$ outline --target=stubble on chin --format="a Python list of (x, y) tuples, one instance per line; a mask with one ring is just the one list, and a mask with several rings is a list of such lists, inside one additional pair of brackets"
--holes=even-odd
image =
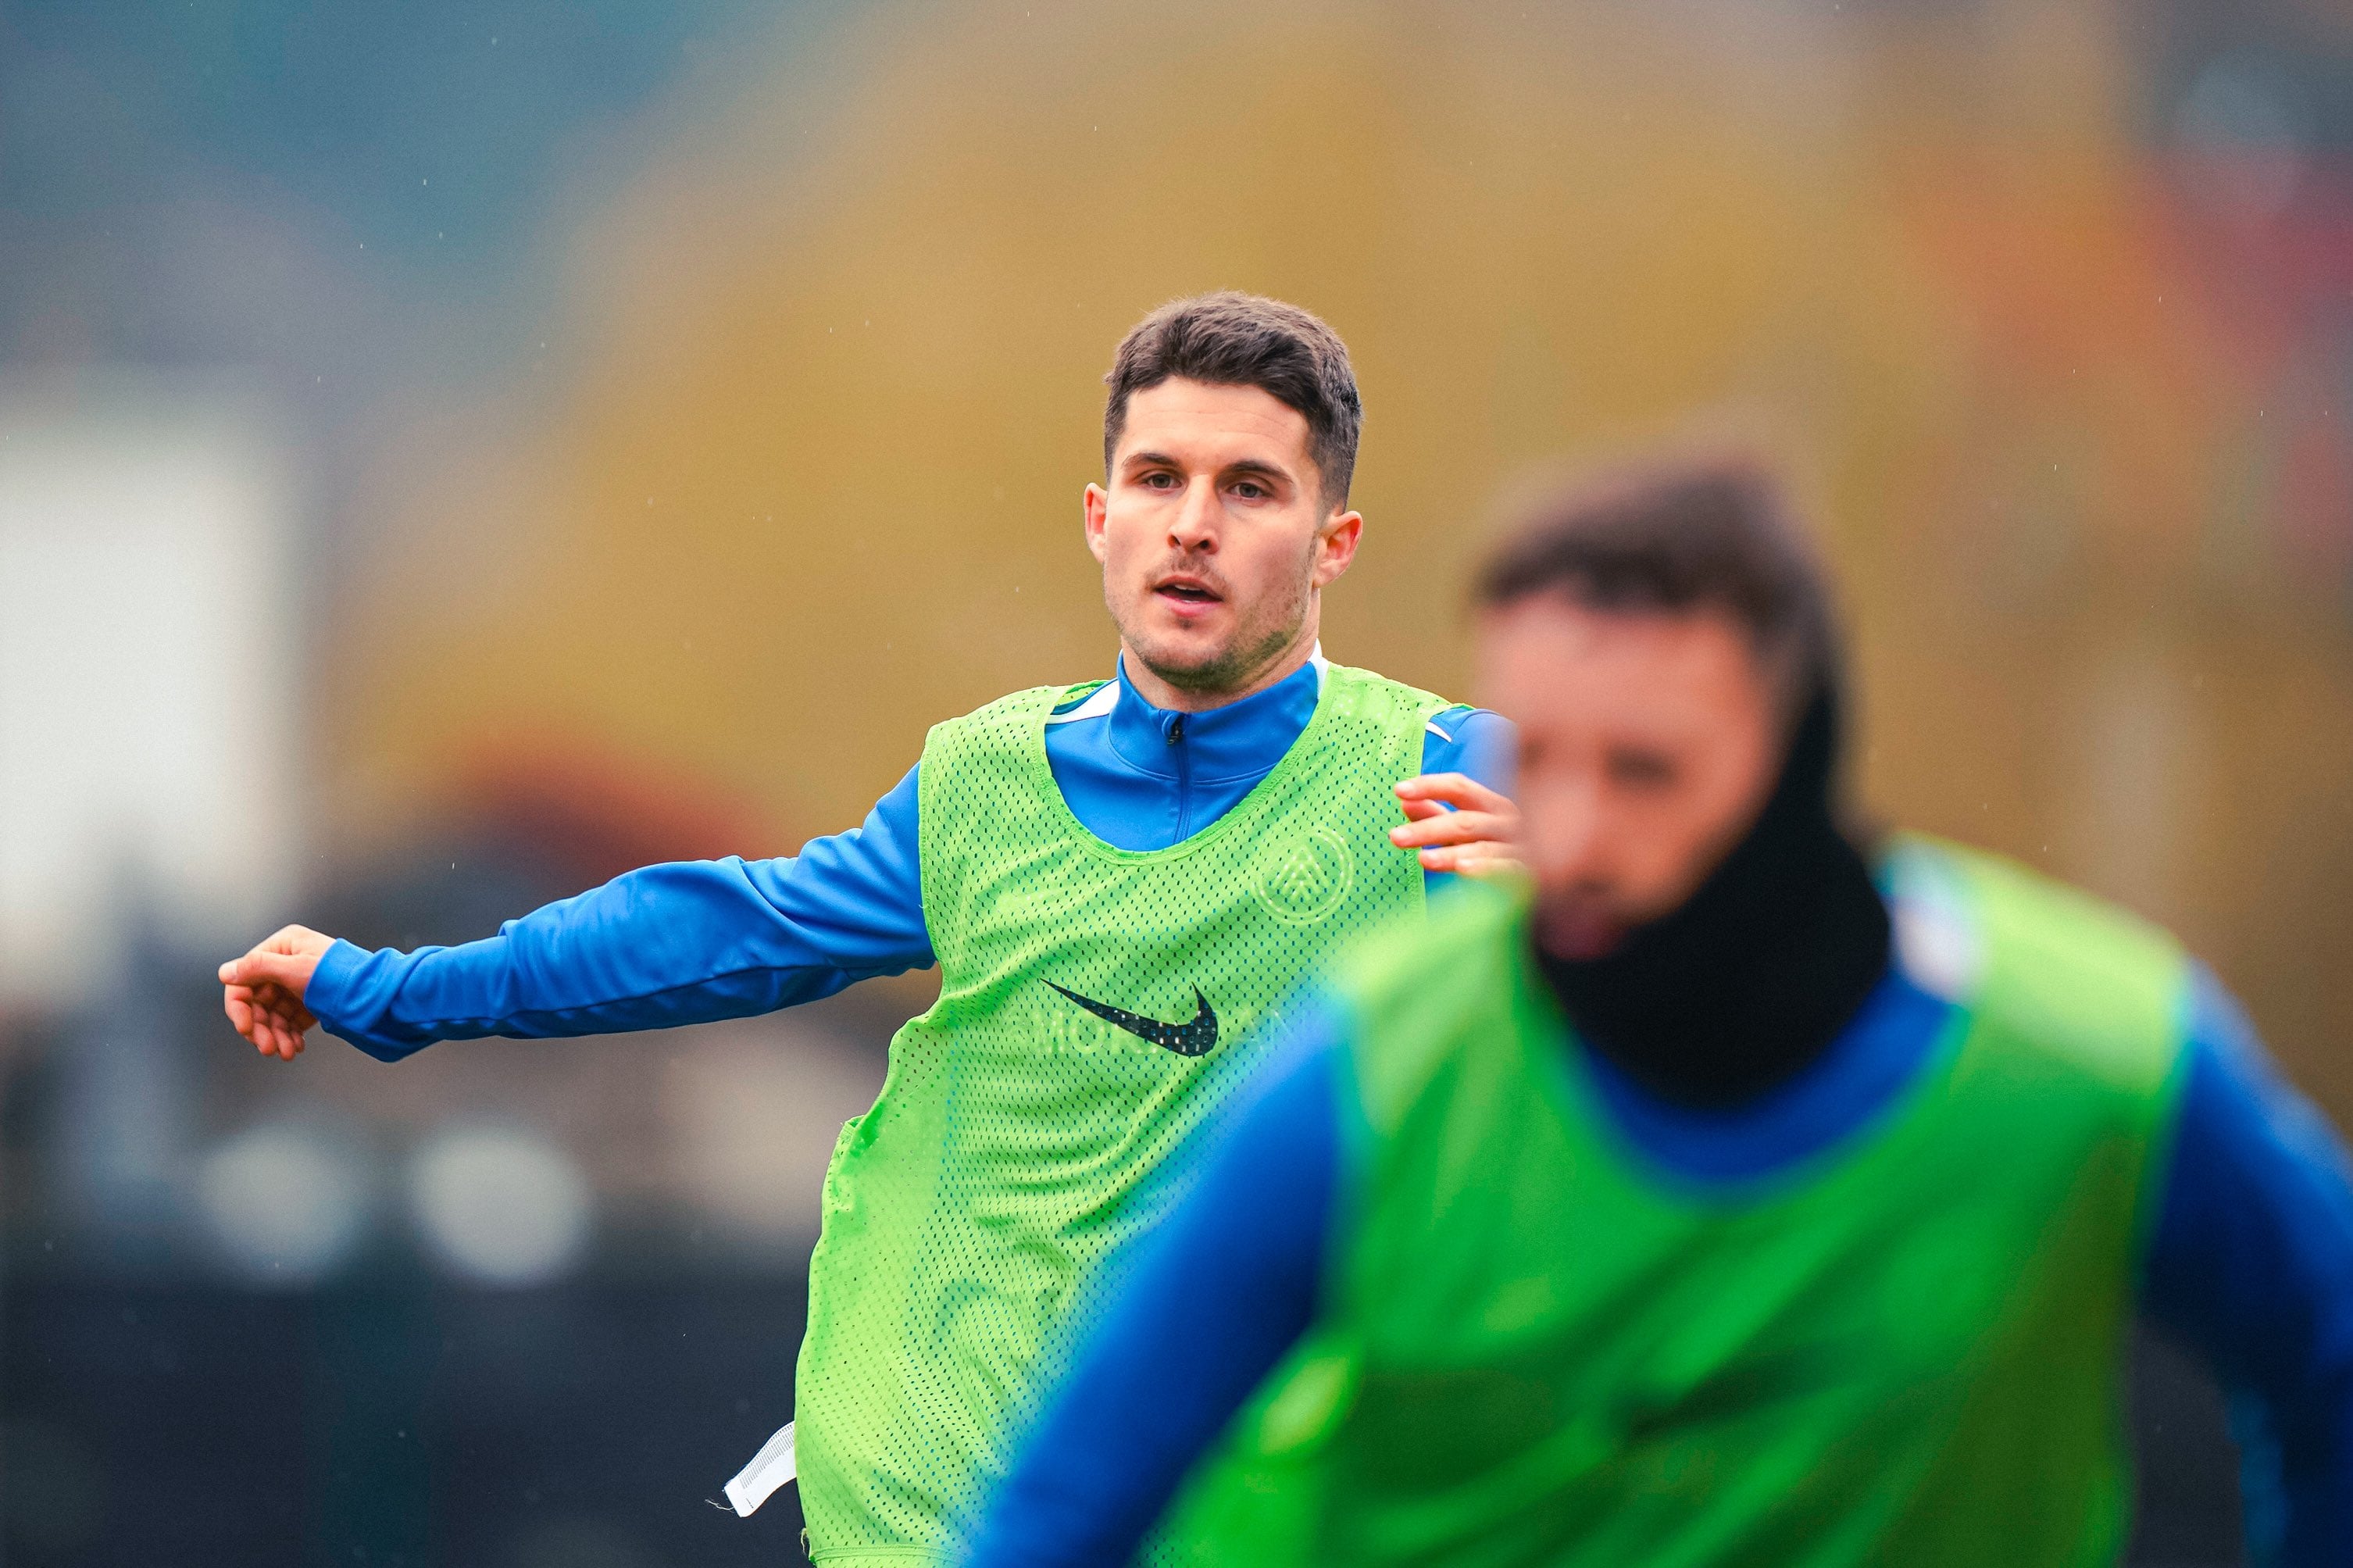
[(1134, 624), (1148, 613), (1151, 594), (1146, 590), (1133, 618), (1112, 605), (1115, 623), (1124, 643), (1151, 673), (1176, 689), (1196, 694), (1213, 694), (1239, 690), (1297, 641), (1305, 623), (1309, 600), (1309, 587), (1304, 579), (1272, 620), (1237, 628), (1215, 647), (1184, 646), (1178, 638), (1161, 641)]
[(1299, 629), (1306, 625), (1306, 593), (1300, 593), (1270, 625), (1239, 626), (1221, 644), (1208, 650), (1156, 649), (1150, 638), (1124, 638), (1143, 665), (1182, 693), (1234, 693), (1299, 641)]
[(1296, 622), (1288, 627), (1267, 629), (1245, 645), (1238, 636), (1214, 651), (1183, 662), (1168, 660), (1161, 651), (1130, 641), (1139, 659), (1153, 673), (1174, 688), (1198, 694), (1232, 691), (1240, 688), (1296, 640), (1302, 623)]

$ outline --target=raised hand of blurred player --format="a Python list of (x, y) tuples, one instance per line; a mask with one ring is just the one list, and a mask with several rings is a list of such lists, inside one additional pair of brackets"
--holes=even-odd
[(1522, 866), (1517, 846), (1520, 825), (1519, 810), (1508, 797), (1461, 773), (1423, 774), (1394, 786), (1409, 821), (1390, 832), (1393, 843), (1416, 850), (1425, 870), (1479, 876)]
[(224, 987), (224, 1010), (235, 1028), (264, 1054), (275, 1054), (289, 1062), (303, 1049), (305, 1033), (318, 1022), (303, 1004), (308, 987), (318, 962), (335, 939), (299, 926), (287, 926), (242, 956), (219, 967), (218, 977)]

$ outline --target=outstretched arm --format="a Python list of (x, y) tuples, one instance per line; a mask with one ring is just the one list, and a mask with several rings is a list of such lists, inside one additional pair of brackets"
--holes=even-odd
[(1331, 1025), (1307, 1026), (1214, 1146), (1196, 1187), (1146, 1248), (990, 1503), (968, 1561), (972, 1568), (1072, 1568), (1126, 1564), (1198, 1460), (1306, 1330), (1315, 1310), (1338, 1155)]
[(2353, 1175), (2342, 1144), (2319, 1112), (2277, 1075), (2232, 999), (2201, 972), (2193, 1018), (2193, 1042), (2165, 1192), (2147, 1265), (2145, 1301), (2152, 1317), (2203, 1357), (2231, 1393), (2232, 1429), (2241, 1447), (2244, 1513), (2253, 1559), (2271, 1568), (2353, 1563)]
[(489, 1035), (552, 1036), (664, 1027), (753, 1014), (828, 995), (860, 979), (929, 965), (934, 959), (923, 916), (916, 830), (916, 772), (913, 769), (855, 831), (811, 842), (798, 857), (751, 863), (739, 859), (652, 865), (506, 924), (496, 937), (457, 947), (370, 952), (292, 927), (221, 970), (230, 1021), (261, 1050), (290, 1059), (314, 1020), (371, 1054), (391, 1061), (440, 1039)]

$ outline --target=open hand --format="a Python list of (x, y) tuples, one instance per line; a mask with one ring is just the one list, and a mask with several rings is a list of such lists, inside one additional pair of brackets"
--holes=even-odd
[(1519, 811), (1510, 798), (1460, 773), (1423, 774), (1394, 786), (1409, 821), (1390, 832), (1393, 843), (1415, 850), (1424, 870), (1479, 876), (1518, 868)]
[(287, 926), (241, 957), (220, 966), (217, 976), (224, 987), (224, 1010), (235, 1028), (262, 1053), (290, 1061), (303, 1049), (305, 1033), (318, 1022), (304, 1004), (307, 989), (319, 960), (334, 939), (300, 926)]

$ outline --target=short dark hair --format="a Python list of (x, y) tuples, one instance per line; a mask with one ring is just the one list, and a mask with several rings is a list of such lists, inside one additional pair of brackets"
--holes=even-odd
[(1176, 376), (1215, 385), (1256, 387), (1302, 414), (1309, 428), (1309, 455), (1319, 471), (1324, 497), (1335, 507), (1345, 503), (1350, 488), (1362, 420), (1361, 403), (1345, 346), (1330, 326), (1311, 313), (1280, 301), (1223, 290), (1171, 302), (1153, 311), (1123, 338), (1104, 379), (1110, 389), (1104, 418), (1104, 460), (1108, 471), (1123, 433), (1130, 396)]
[(1555, 593), (1590, 609), (1672, 614), (1715, 609), (1738, 624), (1792, 707), (1837, 674), (1835, 628), (1824, 576), (1805, 539), (1788, 517), (1779, 488), (1761, 464), (1738, 456), (1694, 459), (1619, 471), (1575, 487), (1555, 490), (1537, 502), (1491, 553), (1475, 580), (1474, 601), (1482, 608), (1501, 608), (1537, 595)]

